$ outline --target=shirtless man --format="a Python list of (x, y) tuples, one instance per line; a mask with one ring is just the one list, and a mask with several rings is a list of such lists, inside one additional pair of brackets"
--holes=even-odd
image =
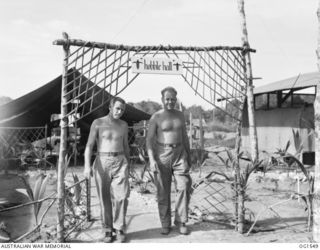
[(174, 176), (176, 184), (176, 196), (175, 217), (174, 224), (178, 226), (181, 234), (188, 234), (186, 223), (188, 219), (188, 207), (190, 196), (191, 179), (189, 174), (189, 170), (191, 165), (189, 140), (187, 136), (184, 116), (182, 112), (175, 110), (175, 106), (177, 99), (177, 91), (171, 87), (167, 87), (161, 91), (162, 97), (163, 109), (153, 114), (150, 120), (146, 142), (147, 146), (151, 169), (155, 174), (155, 181), (157, 188), (157, 196), (159, 213), (162, 227), (161, 233), (165, 235), (169, 234), (171, 227), (171, 191), (172, 175)]
[[(126, 122), (119, 119), (124, 114), (125, 106), (125, 101), (119, 97), (115, 97), (110, 101), (109, 112), (107, 116), (94, 120), (91, 127), (85, 151), (85, 156), (84, 177), (89, 178), (94, 174), (100, 203), (103, 232), (105, 236), (104, 242), (112, 242), (114, 229), (116, 230), (117, 240), (121, 242), (125, 242), (125, 218), (127, 210), (129, 193), (130, 189), (128, 177), (129, 173), (128, 165), (129, 161), (128, 127)], [(91, 169), (91, 159), (93, 147), (97, 142), (97, 156)]]

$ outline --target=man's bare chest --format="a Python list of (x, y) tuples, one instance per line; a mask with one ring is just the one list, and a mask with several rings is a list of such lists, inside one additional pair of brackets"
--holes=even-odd
[(99, 135), (100, 139), (112, 140), (116, 140), (122, 138), (124, 133), (122, 128), (121, 127), (113, 126), (102, 126), (100, 127), (99, 128)]
[(171, 119), (165, 119), (161, 121), (160, 122), (159, 126), (160, 130), (165, 131), (176, 131), (181, 129), (183, 124), (182, 123), (181, 119), (177, 118), (173, 118)]

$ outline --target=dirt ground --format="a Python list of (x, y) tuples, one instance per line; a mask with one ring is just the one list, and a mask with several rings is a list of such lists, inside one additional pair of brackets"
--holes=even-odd
[[(312, 242), (312, 233), (307, 231), (307, 215), (306, 206), (303, 200), (297, 198), (296, 192), (307, 193), (307, 183), (300, 171), (275, 170), (265, 174), (260, 172), (253, 173), (249, 180), (247, 191), (248, 196), (245, 205), (246, 209), (246, 233), (252, 224), (256, 222), (250, 234), (240, 234), (234, 230), (234, 224), (232, 218), (233, 209), (230, 185), (222, 177), (217, 175), (213, 177), (211, 182), (198, 187), (192, 195), (190, 206), (190, 219), (188, 223), (191, 232), (188, 236), (180, 235), (175, 227), (168, 236), (161, 235), (154, 187), (152, 183), (142, 186), (132, 181), (127, 218), (127, 230), (128, 242), (137, 243), (149, 242), (154, 243), (162, 242), (175, 243), (201, 242), (212, 243), (273, 243), (287, 242), (285, 243)], [(85, 225), (78, 231), (69, 236), (68, 242), (101, 242), (103, 238), (100, 230), (101, 226), (99, 216), (100, 210), (94, 181), (93, 180), (91, 189), (92, 197), (92, 204), (91, 208), (93, 220)], [(24, 232), (34, 224), (31, 210), (25, 209), (11, 213), (0, 214), (0, 222), (5, 222), (6, 228), (13, 238)], [(12, 203), (28, 200), (26, 193), (18, 179), (13, 177), (15, 175), (1, 175), (0, 186), (1, 194), (0, 205), (5, 203), (6, 199)], [(52, 206), (44, 222), (42, 237), (33, 240), (37, 242), (47, 242), (53, 240), (43, 235), (54, 235), (56, 219), (56, 207)], [(197, 183), (203, 177), (212, 170), (228, 172), (224, 168), (211, 158), (201, 171), (197, 170), (192, 171), (193, 182)], [(47, 187), (47, 194), (52, 193), (56, 187), (56, 171), (54, 170), (46, 173), (52, 175)], [(75, 167), (70, 169), (67, 180), (71, 181), (70, 172), (77, 173), (82, 179), (82, 167)], [(32, 184), (38, 171), (28, 171), (29, 180)], [(210, 196), (208, 201), (201, 193), (208, 193), (208, 189), (210, 193), (216, 193)], [(174, 183), (173, 185), (172, 198), (174, 210)], [(15, 180), (17, 188), (12, 189)], [(43, 210), (47, 204), (43, 204)], [(298, 185), (297, 178), (300, 180)], [(136, 167), (138, 172), (140, 168)]]

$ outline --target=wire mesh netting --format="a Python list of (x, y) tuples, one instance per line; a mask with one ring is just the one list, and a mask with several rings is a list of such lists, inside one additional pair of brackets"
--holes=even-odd
[(199, 213), (199, 212), (203, 215), (215, 215), (222, 216), (226, 218), (232, 218), (232, 214), (229, 212), (233, 211), (232, 206), (231, 192), (228, 184), (223, 181), (215, 179), (215, 175), (211, 175), (210, 178), (205, 178), (195, 182), (192, 187), (192, 194), (190, 204), (190, 209), (192, 213)]
[[(69, 108), (68, 115), (77, 115), (76, 120), (92, 112), (106, 103), (111, 97), (119, 94), (123, 91), (137, 78), (140, 73), (135, 73), (131, 70), (134, 63), (132, 58), (139, 58), (142, 60), (145, 58), (167, 58), (182, 61), (182, 70), (181, 75), (197, 95), (215, 107), (221, 109), (229, 115), (239, 121), (239, 119), (233, 110), (242, 111), (246, 92), (246, 81), (244, 51), (243, 47), (200, 47), (146, 46), (129, 46), (106, 44), (76, 40), (68, 40), (70, 51), (69, 56), (66, 58), (68, 71), (66, 77), (67, 81), (66, 88), (66, 96), (68, 100)], [(55, 44), (61, 45), (66, 40), (56, 40)], [(102, 98), (102, 102), (97, 103), (93, 100), (98, 97)], [(233, 107), (232, 111), (225, 109), (228, 105)]]
[(26, 149), (32, 142), (33, 148), (43, 151), (46, 147), (46, 143), (41, 143), (40, 140), (46, 138), (46, 128), (44, 127), (0, 127), (0, 158), (4, 159), (14, 157), (22, 153), (22, 151)]

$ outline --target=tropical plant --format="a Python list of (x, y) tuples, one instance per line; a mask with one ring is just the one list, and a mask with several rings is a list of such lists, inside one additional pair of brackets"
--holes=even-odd
[(0, 224), (0, 243), (9, 242), (11, 238), (10, 232), (8, 232), (7, 228), (7, 224), (6, 226), (5, 222), (1, 221)]
[[(130, 172), (131, 177), (139, 187), (139, 188), (138, 192), (143, 193), (148, 193), (149, 191), (147, 188), (148, 185), (150, 181), (154, 183), (154, 178), (151, 173), (149, 168), (149, 164), (146, 156), (142, 147), (138, 147), (137, 150), (138, 157), (140, 161), (143, 165), (143, 168), (140, 174), (134, 168), (130, 168), (131, 171)], [(145, 176), (146, 172), (148, 175), (148, 177), (146, 179)]]
[[(65, 202), (68, 209), (71, 213), (72, 215), (71, 222), (67, 222), (67, 226), (76, 222), (75, 218), (80, 217), (78, 216), (83, 215), (83, 211), (78, 208), (81, 204), (81, 193), (82, 191), (81, 182), (79, 179), (78, 175), (72, 172), (73, 183), (69, 188), (66, 184), (65, 193)], [(65, 179), (72, 155), (68, 156), (69, 155), (66, 155), (63, 163), (64, 175), (64, 179)]]
[[(235, 207), (235, 218), (242, 218), (238, 222), (238, 227), (243, 228), (245, 213), (246, 209), (244, 205), (246, 200), (248, 200), (248, 197), (246, 193), (248, 186), (248, 181), (251, 174), (255, 171), (260, 168), (263, 161), (262, 160), (252, 159), (251, 155), (248, 153), (241, 152), (237, 155), (230, 150), (226, 150), (227, 157), (222, 157), (218, 152), (217, 156), (227, 169), (231, 170), (229, 174), (213, 171), (211, 172), (220, 175), (226, 178), (231, 184), (231, 188), (234, 194), (233, 200)], [(239, 163), (240, 159), (245, 159), (246, 162), (242, 168)], [(242, 233), (242, 229), (238, 230)]]
[(42, 201), (39, 201), (43, 199), (45, 194), (47, 183), (48, 183), (49, 175), (45, 175), (42, 173), (40, 173), (36, 178), (33, 191), (30, 185), (26, 180), (24, 177), (20, 176), (20, 177), (24, 184), (26, 188), (28, 196), (29, 196), (30, 200), (34, 202), (33, 204), (34, 208), (34, 215), (36, 222), (37, 225), (38, 223), (38, 216), (42, 203)]
[(275, 153), (279, 155), (278, 160), (279, 162), (288, 166), (288, 168), (297, 167), (300, 169), (305, 176), (308, 182), (308, 194), (306, 195), (302, 195), (298, 193), (296, 194), (301, 197), (306, 204), (306, 209), (308, 213), (308, 229), (310, 230), (313, 223), (313, 208), (314, 186), (314, 182), (315, 180), (313, 176), (311, 176), (309, 172), (302, 162), (300, 160), (301, 153), (303, 149), (302, 141), (298, 131), (296, 132), (293, 130), (296, 153), (292, 154), (288, 152), (288, 149), (290, 145), (290, 141), (288, 141), (284, 149), (280, 149)]

